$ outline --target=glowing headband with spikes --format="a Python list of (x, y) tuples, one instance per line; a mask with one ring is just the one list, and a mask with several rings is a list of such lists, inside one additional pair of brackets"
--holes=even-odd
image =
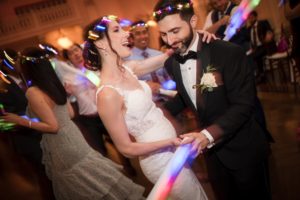
[(94, 41), (98, 39), (99, 38), (99, 34), (96, 32), (101, 32), (106, 30), (106, 26), (109, 22), (114, 21), (118, 21), (118, 17), (113, 15), (110, 15), (106, 16), (102, 17), (102, 18), (99, 23), (96, 23), (98, 24), (94, 26), (93, 30), (90, 30), (88, 33), (88, 39), (90, 39)]
[(53, 53), (53, 54), (58, 55), (58, 53), (55, 49), (50, 46), (43, 44), (42, 44), (37, 45), (42, 49)]
[(192, 2), (187, 2), (189, 3), (183, 3), (183, 4), (181, 3), (174, 5), (171, 6), (171, 5), (166, 6), (158, 10), (153, 12), (153, 17), (155, 17), (155, 18), (165, 13), (171, 13), (175, 11), (180, 11), (186, 9), (192, 8)]
[(41, 60), (48, 59), (48, 55), (44, 55), (46, 56), (34, 57), (24, 56), (20, 56), (23, 58), (22, 61), (23, 63), (24, 61), (24, 60), (33, 62), (34, 63)]
[(141, 22), (136, 24), (132, 26), (131, 25), (130, 31), (131, 31), (138, 27), (143, 27), (148, 28), (148, 24), (143, 22)]

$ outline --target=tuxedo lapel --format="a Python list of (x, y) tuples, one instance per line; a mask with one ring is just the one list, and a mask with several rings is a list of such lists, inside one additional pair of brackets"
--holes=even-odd
[[(200, 84), (203, 73), (206, 69), (206, 67), (210, 64), (211, 60), (210, 60), (211, 58), (209, 53), (209, 49), (207, 44), (203, 44), (199, 38), (201, 44), (198, 44), (198, 47), (201, 48), (200, 54), (199, 57), (200, 59), (197, 60), (197, 71), (201, 71), (199, 72), (197, 72), (197, 84)], [(204, 109), (206, 100), (207, 98), (207, 92), (205, 92), (201, 93), (201, 88), (199, 87), (197, 87), (197, 105), (198, 109)], [(200, 61), (198, 66), (198, 60)]]
[[(199, 39), (197, 47), (197, 52), (199, 53), (196, 64), (196, 85), (200, 83), (203, 72), (202, 67), (203, 60), (202, 62), (203, 57), (201, 52), (202, 48), (202, 38), (200, 34), (197, 35), (199, 35)], [(204, 104), (203, 99), (201, 93), (201, 89), (200, 87), (196, 87), (196, 99), (197, 109), (200, 109)]]

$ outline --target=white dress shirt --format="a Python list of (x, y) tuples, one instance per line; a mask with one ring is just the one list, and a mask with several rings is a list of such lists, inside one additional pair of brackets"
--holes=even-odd
[[(215, 11), (213, 10), (209, 12), (206, 18), (204, 25), (202, 29), (205, 30), (212, 26), (213, 25), (212, 18), (212, 13)], [(238, 7), (239, 6), (236, 6), (231, 10), (230, 15), (231, 16), (234, 14)], [(218, 16), (219, 20), (224, 16), (221, 12), (218, 12)], [(229, 2), (226, 9), (223, 13), (226, 13), (230, 5), (231, 5), (230, 2)]]
[[(256, 46), (261, 46), (262, 44), (258, 36), (257, 28), (258, 24), (257, 20), (251, 29), (251, 35), (250, 33), (251, 40), (252, 45), (254, 43), (253, 41), (255, 40), (254, 37), (256, 38)], [(255, 30), (255, 35), (254, 32), (254, 28)]]
[[(196, 89), (193, 89), (193, 85), (197, 84), (196, 83), (196, 77), (197, 61), (194, 59), (188, 59), (184, 64), (180, 64), (180, 68), (182, 76), (183, 84), (187, 92), (195, 107), (196, 108), (197, 108), (196, 99)], [(199, 36), (197, 33), (195, 36), (195, 39), (193, 43), (190, 48), (185, 52), (192, 51), (197, 51), (197, 45), (199, 40)]]

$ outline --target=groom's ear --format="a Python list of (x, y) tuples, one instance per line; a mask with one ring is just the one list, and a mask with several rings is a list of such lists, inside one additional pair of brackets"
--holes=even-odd
[(193, 29), (195, 29), (197, 24), (198, 18), (196, 15), (193, 15), (190, 20), (190, 24)]

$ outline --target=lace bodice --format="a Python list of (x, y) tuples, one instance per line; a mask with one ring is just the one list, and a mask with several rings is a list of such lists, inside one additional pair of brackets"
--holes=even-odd
[[(174, 134), (168, 135), (163, 135), (152, 137), (154, 135), (148, 135), (149, 130), (153, 129), (156, 126), (163, 120), (165, 120), (164, 116), (162, 112), (155, 104), (152, 100), (152, 93), (151, 89), (147, 83), (143, 81), (139, 80), (141, 87), (137, 89), (131, 90), (126, 90), (110, 85), (103, 85), (98, 89), (97, 94), (103, 90), (103, 88), (108, 87), (115, 90), (123, 97), (126, 110), (125, 115), (125, 119), (129, 132), (137, 141), (142, 142), (146, 142), (155, 141), (168, 138), (176, 136)], [(136, 77), (129, 68), (125, 68), (135, 77)]]

